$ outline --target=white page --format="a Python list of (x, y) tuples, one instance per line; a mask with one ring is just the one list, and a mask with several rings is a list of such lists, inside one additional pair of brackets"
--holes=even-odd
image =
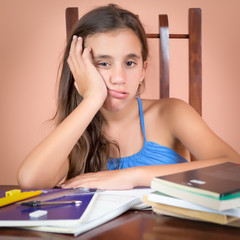
[[(147, 194), (152, 191), (150, 188), (135, 188), (137, 189), (114, 191), (99, 191), (95, 194), (96, 197), (90, 209), (79, 224), (71, 226), (67, 225), (59, 227), (57, 226), (49, 226), (35, 227), (27, 228), (34, 230), (51, 232), (68, 233), (74, 234), (76, 236), (100, 225), (115, 218), (130, 209), (137, 206), (141, 206), (143, 196)], [(146, 204), (143, 205), (146, 206)]]
[(208, 212), (212, 213), (216, 213), (218, 214), (232, 216), (236, 217), (240, 217), (240, 209), (239, 207), (237, 208), (221, 211), (219, 211), (208, 208), (189, 202), (185, 200), (180, 199), (169, 196), (166, 195), (159, 192), (155, 193), (153, 192), (148, 195), (148, 200), (154, 202), (168, 205), (178, 207), (195, 210), (200, 211)]

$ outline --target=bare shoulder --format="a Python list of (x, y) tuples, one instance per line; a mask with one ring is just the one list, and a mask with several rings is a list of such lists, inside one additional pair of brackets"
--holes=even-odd
[(179, 138), (183, 135), (185, 131), (191, 131), (188, 129), (201, 129), (206, 126), (200, 115), (187, 103), (182, 100), (174, 98), (167, 98), (169, 99), (149, 100), (142, 100), (143, 104), (144, 117), (147, 122), (160, 126), (161, 125), (165, 129), (171, 134), (173, 138)]
[(195, 110), (187, 103), (182, 100), (174, 98), (169, 98), (167, 99), (163, 99), (153, 100), (143, 99), (142, 101), (144, 113), (145, 111), (147, 115), (149, 113), (154, 114), (154, 113), (166, 118), (170, 118), (174, 117), (179, 114), (182, 115), (181, 113), (185, 113), (190, 112), (193, 114), (194, 114)]
[[(174, 139), (179, 140), (189, 151), (197, 159), (219, 159), (224, 158), (239, 163), (240, 159), (239, 154), (235, 151), (225, 142), (210, 129), (202, 118), (189, 104), (179, 99), (169, 98), (170, 99), (152, 100), (143, 100), (143, 109), (148, 125), (153, 126), (148, 128), (155, 139), (159, 139), (159, 143), (164, 143), (161, 145), (170, 146), (174, 146)], [(159, 138), (154, 135), (155, 133), (160, 135)]]

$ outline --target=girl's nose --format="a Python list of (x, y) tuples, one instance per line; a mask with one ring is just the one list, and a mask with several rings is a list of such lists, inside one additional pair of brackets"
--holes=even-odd
[(126, 80), (126, 74), (124, 69), (121, 65), (121, 67), (117, 67), (113, 69), (111, 76), (111, 83), (114, 84), (125, 84)]

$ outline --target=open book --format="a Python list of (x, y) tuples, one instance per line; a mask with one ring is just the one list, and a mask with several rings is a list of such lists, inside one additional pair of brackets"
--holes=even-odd
[[(10, 206), (0, 209), (0, 227), (7, 226), (23, 227), (27, 229), (42, 231), (73, 234), (76, 236), (100, 225), (120, 215), (130, 209), (140, 207), (144, 207), (147, 205), (142, 205), (142, 197), (150, 192), (152, 190), (149, 188), (140, 188), (136, 189), (123, 191), (98, 191), (94, 192), (90, 201), (88, 201), (88, 205), (83, 213), (76, 219), (63, 220), (59, 219), (57, 220), (37, 219), (27, 219), (23, 220), (19, 219), (3, 219), (1, 216), (1, 211), (6, 213)], [(65, 215), (68, 211), (67, 209), (63, 210), (58, 205), (58, 211), (61, 216)], [(17, 204), (13, 204), (12, 207), (19, 208), (21, 207)], [(80, 210), (76, 210), (77, 213)]]

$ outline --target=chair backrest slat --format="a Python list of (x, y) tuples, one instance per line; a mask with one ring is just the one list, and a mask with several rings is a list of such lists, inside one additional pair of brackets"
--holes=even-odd
[(160, 35), (159, 33), (160, 41), (160, 67), (160, 98), (169, 98), (169, 33), (168, 20), (168, 16), (166, 15), (159, 15), (159, 25), (160, 31), (159, 29)]
[(201, 42), (202, 38), (201, 21), (201, 9), (197, 8), (194, 9), (190, 9), (189, 12), (189, 104), (194, 107), (197, 112), (201, 115), (202, 115), (202, 49)]
[(73, 28), (73, 27), (78, 20), (79, 19), (78, 14), (78, 8), (66, 8), (65, 14), (66, 24), (66, 31), (67, 41), (71, 36), (71, 32)]

